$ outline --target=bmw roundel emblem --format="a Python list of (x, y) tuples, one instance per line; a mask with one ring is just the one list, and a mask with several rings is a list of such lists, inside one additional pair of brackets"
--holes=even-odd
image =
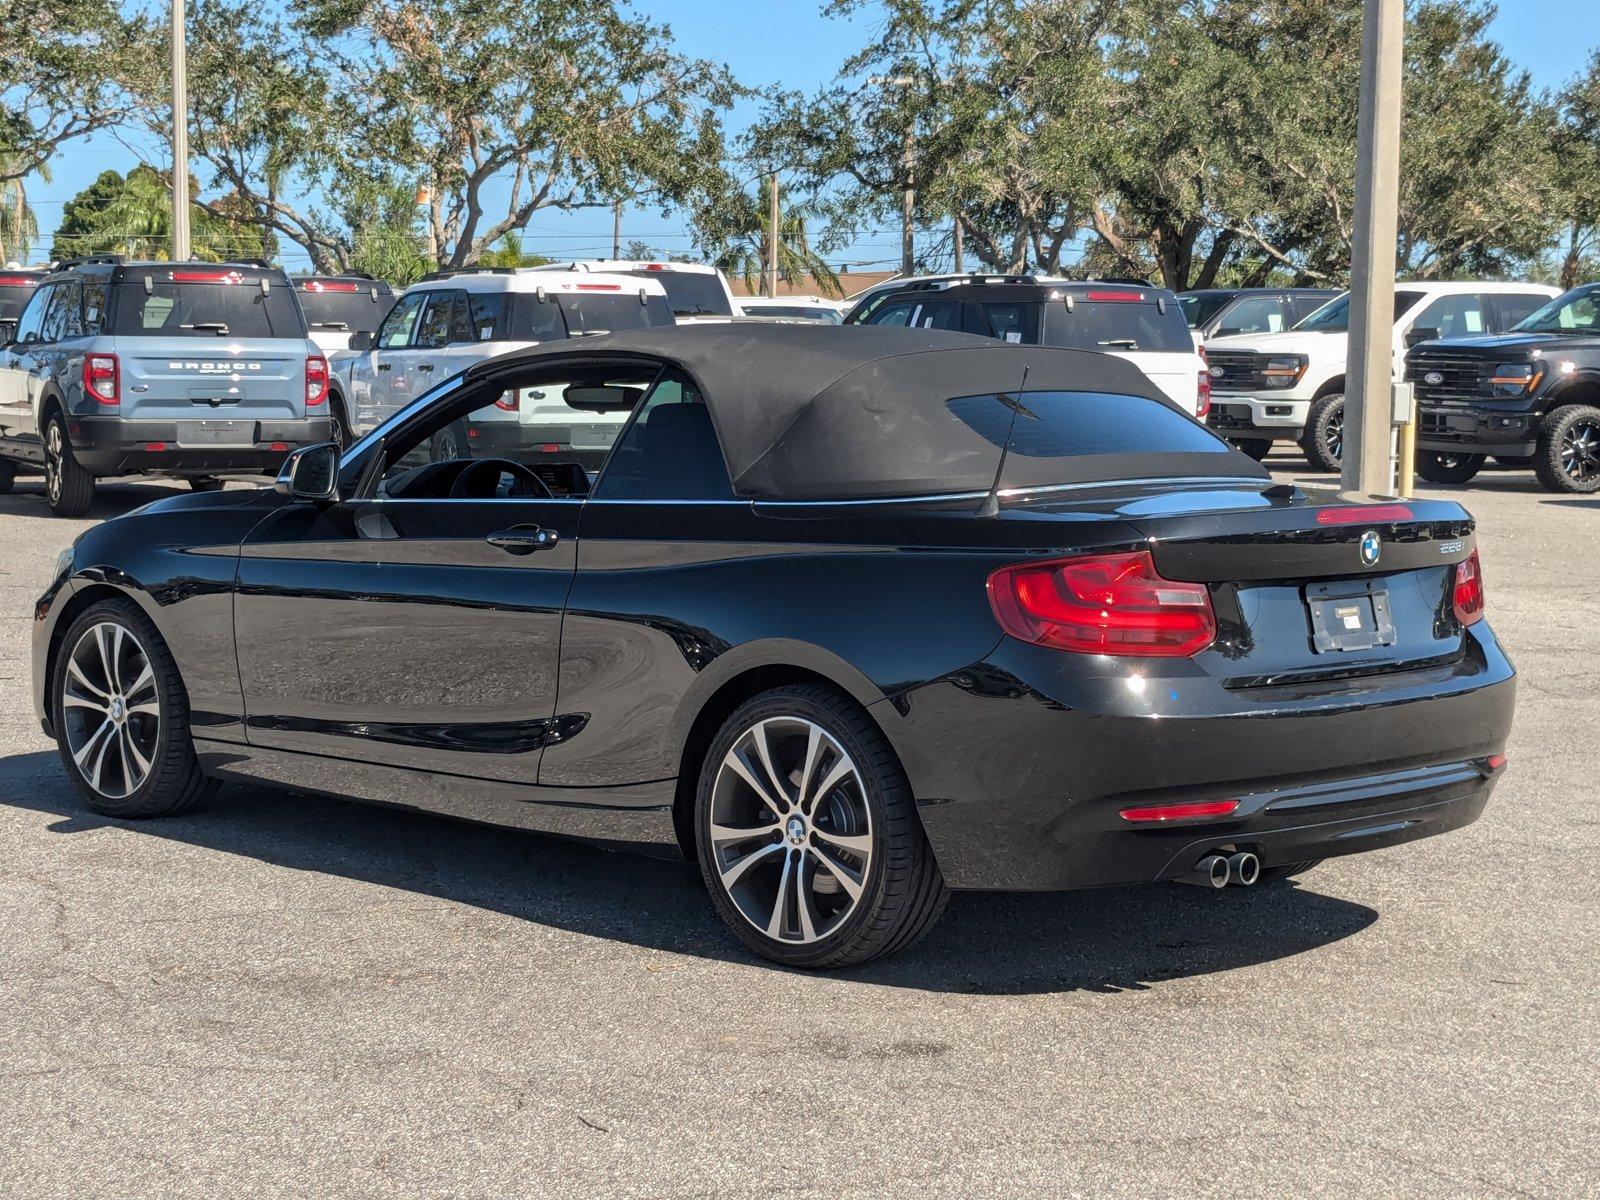
[(1438, 385), (1444, 383), (1444, 377), (1440, 372), (1435, 371), (1426, 373), (1423, 377), (1423, 382), (1429, 385)]
[(1369, 567), (1377, 565), (1381, 557), (1382, 547), (1381, 538), (1375, 530), (1368, 530), (1362, 534), (1359, 543), (1359, 550), (1361, 561), (1364, 565)]

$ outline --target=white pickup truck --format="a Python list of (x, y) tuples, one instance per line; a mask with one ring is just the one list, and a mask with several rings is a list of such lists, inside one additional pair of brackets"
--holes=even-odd
[[(1265, 457), (1275, 440), (1295, 440), (1314, 467), (1338, 471), (1342, 449), (1349, 310), (1348, 292), (1323, 306), (1288, 331), (1209, 338), (1204, 344), (1211, 381), (1212, 401), (1207, 424), (1257, 459)], [(1392, 338), (1393, 378), (1403, 379), (1405, 354), (1412, 344), (1435, 339), (1497, 333), (1510, 328), (1558, 293), (1555, 288), (1530, 283), (1480, 282), (1407, 283), (1396, 284)]]
[[(366, 433), (429, 389), (478, 362), (514, 350), (548, 341), (675, 323), (664, 288), (655, 279), (587, 272), (556, 274), (525, 268), (477, 268), (440, 272), (412, 286), (395, 303), (374, 334), (355, 333), (350, 350), (335, 353), (330, 360), (330, 387), (335, 436), (343, 445)], [(447, 431), (444, 436), (479, 439), (472, 448), (488, 448), (498, 432), (516, 432), (518, 444), (537, 447), (536, 460), (598, 466), (628, 414), (624, 412), (579, 412), (539, 393), (509, 397), (496, 415), (509, 428)], [(470, 453), (469, 447), (441, 445), (438, 453), (450, 458)]]

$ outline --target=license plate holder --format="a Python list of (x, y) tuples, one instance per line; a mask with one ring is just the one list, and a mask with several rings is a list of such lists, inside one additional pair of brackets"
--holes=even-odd
[(249, 446), (255, 443), (255, 421), (180, 421), (177, 432), (179, 445), (194, 446)]
[(1379, 580), (1359, 580), (1306, 585), (1305, 598), (1311, 623), (1313, 647), (1316, 653), (1333, 653), (1365, 650), (1394, 644), (1396, 637), (1387, 585)]

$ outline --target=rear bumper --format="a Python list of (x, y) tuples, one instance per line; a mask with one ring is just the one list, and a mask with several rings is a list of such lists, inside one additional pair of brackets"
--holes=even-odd
[(78, 462), (98, 477), (143, 472), (177, 475), (201, 475), (226, 473), (275, 474), (288, 453), (299, 447), (331, 440), (331, 419), (325, 414), (309, 418), (255, 422), (251, 441), (223, 446), (182, 444), (179, 440), (180, 422), (113, 418), (76, 418), (68, 430), (74, 456)]
[(1474, 407), (1422, 405), (1418, 413), (1417, 445), (1419, 449), (1441, 452), (1522, 456), (1532, 455), (1537, 449), (1540, 414)]
[[(1100, 678), (1074, 684), (1032, 648), (1006, 642), (987, 663), (876, 709), (907, 770), (924, 826), (948, 884), (960, 889), (1052, 890), (1148, 882), (1184, 876), (1204, 854), (1221, 847), (1252, 849), (1269, 866), (1374, 849), (1456, 829), (1479, 816), (1496, 780), (1487, 760), (1503, 751), (1516, 699), (1514, 671), (1484, 625), (1478, 625), (1460, 661), (1393, 675), (1296, 688), (1226, 689), (1190, 676)], [(1120, 813), (1134, 806), (1216, 799), (1240, 801), (1229, 816), (1149, 825), (1129, 823)]]

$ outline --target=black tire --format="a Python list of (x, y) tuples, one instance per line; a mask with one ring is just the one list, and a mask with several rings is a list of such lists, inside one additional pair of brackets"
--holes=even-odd
[[(774, 689), (750, 699), (729, 716), (712, 742), (700, 770), (694, 815), (698, 860), (714, 907), (736, 936), (755, 953), (784, 965), (810, 969), (831, 969), (857, 964), (908, 948), (928, 931), (940, 916), (949, 895), (916, 813), (911, 790), (895, 754), (868, 715), (856, 704), (823, 686), (799, 685)], [(867, 841), (871, 848), (853, 905), (835, 916), (837, 925), (810, 942), (789, 941), (769, 935), (742, 912), (724, 882), (711, 835), (713, 798), (725, 757), (763, 721), (815, 724), (849, 757), (860, 782), (859, 795), (848, 778), (833, 794), (845, 792), (871, 816)], [(797, 863), (798, 896), (817, 898), (810, 890), (821, 878), (813, 866), (809, 885), (805, 883), (808, 855), (821, 861), (815, 849), (789, 849), (783, 818), (771, 826), (771, 868), (787, 879), (790, 859)], [(806, 846), (817, 845), (818, 832), (806, 833)], [(742, 845), (766, 848), (766, 838)], [(817, 797), (815, 815), (829, 795)], [(764, 866), (743, 872), (751, 878)]]
[(59, 412), (53, 412), (47, 419), (44, 432), (45, 450), (45, 494), (52, 511), (58, 516), (74, 518), (86, 515), (92, 503), (95, 487), (95, 477), (77, 462), (72, 450), (64, 419)]
[(1533, 465), (1539, 481), (1547, 490), (1570, 494), (1590, 494), (1600, 491), (1600, 408), (1587, 405), (1570, 405), (1551, 412), (1543, 421)]
[(1314, 859), (1295, 863), (1261, 868), (1255, 886), (1267, 885), (1300, 875), (1312, 869), (1321, 863), (1323, 859)]
[(1419, 450), (1415, 454), (1415, 470), (1417, 475), (1429, 482), (1439, 484), (1464, 484), (1476, 476), (1484, 466), (1485, 456), (1480, 454), (1464, 454)]
[(1263, 461), (1271, 451), (1273, 443), (1269, 440), (1253, 439), (1231, 440), (1234, 447), (1257, 462)]
[(330, 401), (331, 431), (331, 438), (338, 446), (342, 454), (352, 444), (355, 439), (346, 414), (343, 401), (336, 392)]
[(16, 475), (16, 467), (12, 462), (0, 459), (0, 495), (12, 494)]
[(1344, 393), (1340, 391), (1327, 393), (1314, 399), (1309, 411), (1305, 435), (1300, 444), (1310, 464), (1317, 469), (1330, 472), (1340, 472), (1344, 427)]
[(211, 477), (192, 477), (188, 481), (190, 487), (194, 492), (203, 493), (221, 491), (224, 486), (224, 481)]
[(432, 462), (452, 461), (471, 457), (470, 444), (465, 427), (458, 422), (435, 433), (429, 441), (429, 457)]
[[(118, 818), (140, 818), (170, 815), (192, 807), (213, 792), (217, 782), (202, 773), (193, 748), (186, 691), (173, 658), (153, 623), (130, 600), (110, 599), (91, 605), (72, 622), (58, 647), (50, 676), (48, 700), (62, 762), (73, 784), (92, 811)], [(97, 625), (117, 625), (134, 639), (134, 645), (147, 661), (153, 681), (157, 724), (148, 737), (148, 770), (142, 782), (124, 795), (109, 795), (96, 787), (75, 760), (70, 739), (96, 719), (96, 710), (74, 707), (70, 716), (64, 700), (73, 651)], [(132, 704), (147, 692), (122, 679), (115, 691), (126, 691), (128, 706), (121, 720), (130, 724), (137, 719)]]

